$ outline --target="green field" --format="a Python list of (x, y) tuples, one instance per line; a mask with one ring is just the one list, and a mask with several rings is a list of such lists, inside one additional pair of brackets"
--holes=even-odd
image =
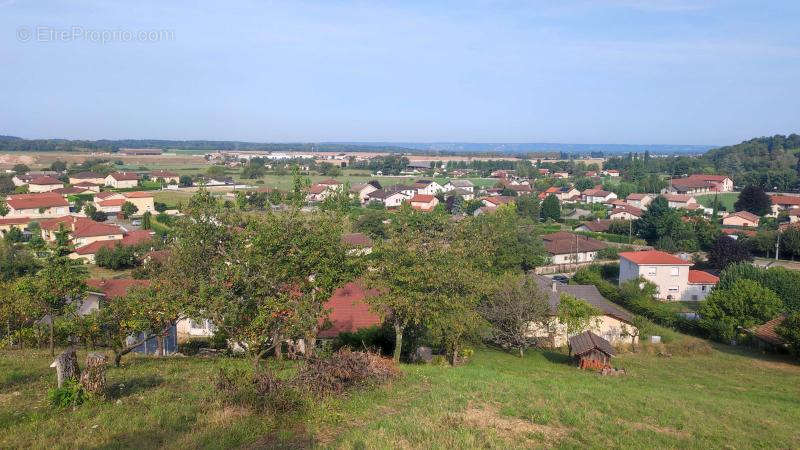
[(308, 446), (343, 448), (485, 448), (548, 447), (705, 448), (797, 447), (800, 437), (800, 367), (795, 363), (720, 345), (710, 355), (666, 357), (643, 353), (620, 355), (615, 363), (629, 372), (624, 377), (604, 377), (575, 368), (564, 353), (531, 351), (524, 359), (491, 350), (478, 350), (469, 365), (458, 367), (403, 365), (404, 378), (387, 385), (317, 402), (304, 414), (275, 417), (256, 414), (245, 408), (221, 405), (210, 385), (219, 367), (250, 366), (242, 359), (165, 358), (129, 357), (121, 369), (109, 369), (110, 401), (94, 400), (74, 410), (56, 411), (46, 401), (46, 390), (56, 382), (46, 351), (0, 351), (0, 448), (157, 448), (303, 447)]
[(706, 207), (713, 207), (714, 197), (716, 195), (720, 203), (725, 209), (727, 211), (735, 211), (734, 204), (738, 198), (739, 193), (731, 192), (726, 193), (712, 194), (695, 195), (696, 200), (702, 205)]

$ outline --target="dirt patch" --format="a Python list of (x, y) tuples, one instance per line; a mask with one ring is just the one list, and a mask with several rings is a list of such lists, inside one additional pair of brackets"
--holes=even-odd
[(618, 419), (617, 423), (621, 425), (629, 427), (639, 431), (645, 430), (652, 431), (656, 433), (669, 435), (681, 439), (687, 439), (691, 436), (689, 432), (668, 427), (663, 427), (646, 423), (634, 422), (626, 422)]
[(502, 416), (496, 408), (492, 406), (487, 405), (482, 408), (470, 407), (458, 416), (451, 417), (454, 419), (459, 420), (463, 423), (483, 429), (493, 429), (508, 437), (515, 442), (526, 441), (532, 441), (531, 435), (538, 435), (547, 445), (554, 445), (566, 435), (568, 429), (556, 426), (538, 424), (525, 420), (517, 418)]
[(253, 413), (245, 407), (228, 406), (216, 410), (209, 414), (208, 421), (209, 424), (221, 426), (229, 424), (243, 417), (249, 416)]

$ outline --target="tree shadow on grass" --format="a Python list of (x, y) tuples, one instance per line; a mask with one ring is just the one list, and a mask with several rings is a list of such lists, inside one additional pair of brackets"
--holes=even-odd
[(549, 361), (556, 364), (572, 364), (572, 360), (570, 356), (566, 354), (549, 350), (540, 350), (541, 354)]
[(43, 374), (35, 372), (26, 372), (14, 371), (5, 375), (4, 378), (0, 383), (0, 391), (4, 390), (9, 389), (16, 386), (26, 384), (35, 380), (39, 378)]
[(163, 384), (164, 380), (162, 377), (153, 375), (148, 375), (125, 380), (109, 385), (107, 389), (108, 394), (111, 399), (117, 399), (132, 395)]
[(800, 369), (800, 359), (793, 357), (787, 353), (780, 353), (761, 350), (746, 345), (736, 346), (732, 346), (708, 340), (708, 342), (714, 350), (731, 355), (746, 357), (760, 360), (767, 363), (786, 364)]

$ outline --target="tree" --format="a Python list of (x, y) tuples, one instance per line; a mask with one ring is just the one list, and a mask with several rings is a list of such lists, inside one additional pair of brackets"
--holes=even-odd
[(561, 212), (560, 209), (560, 203), (558, 199), (555, 195), (551, 194), (542, 202), (541, 211), (541, 216), (543, 220), (552, 219), (550, 220), (559, 221)]
[(143, 215), (142, 217), (141, 228), (144, 230), (150, 230), (152, 226), (151, 222), (152, 214), (150, 211), (146, 211)]
[(580, 178), (575, 181), (575, 185), (574, 186), (576, 190), (582, 191), (593, 188), (595, 186), (595, 182), (592, 180), (588, 178)]
[(92, 203), (86, 202), (83, 207), (83, 211), (86, 217), (91, 218), (93, 218), (97, 210), (96, 206)]
[(216, 178), (226, 177), (226, 170), (224, 166), (218, 165), (213, 165), (206, 168), (206, 173), (209, 177)]
[(179, 186), (182, 187), (190, 187), (193, 185), (193, 181), (191, 176), (187, 175), (181, 175), (179, 179)]
[(382, 211), (366, 209), (364, 213), (359, 216), (354, 226), (355, 230), (368, 235), (374, 239), (383, 239), (387, 237), (387, 233), (386, 225), (383, 223), (386, 218), (386, 213)]
[(782, 267), (776, 267), (764, 268), (755, 266), (749, 263), (739, 263), (730, 265), (720, 273), (720, 279), (715, 289), (731, 289), (735, 282), (742, 279), (751, 280), (775, 292), (782, 299), (785, 311), (800, 311), (800, 272)]
[(790, 352), (796, 356), (800, 356), (800, 312), (794, 312), (786, 317), (780, 325), (776, 329), (777, 334), (782, 338), (787, 345)]
[(5, 201), (0, 201), (0, 217), (4, 217), (10, 212), (8, 207)]
[(488, 340), (494, 344), (506, 350), (515, 349), (522, 358), (526, 349), (536, 345), (536, 338), (531, 336), (531, 328), (545, 328), (549, 318), (550, 308), (547, 294), (541, 290), (533, 278), (525, 275), (507, 275), (499, 277), (493, 290), (479, 306), (479, 312), (490, 325)]
[(738, 211), (747, 211), (759, 216), (763, 216), (770, 213), (772, 204), (768, 195), (760, 188), (753, 185), (749, 185), (743, 189), (733, 207)]
[(43, 268), (34, 276), (25, 276), (18, 284), (19, 292), (28, 299), (32, 311), (37, 311), (43, 316), (48, 317), (49, 337), (49, 345), (51, 356), (55, 356), (54, 329), (53, 323), (55, 318), (69, 312), (70, 309), (76, 307), (76, 303), (70, 303), (68, 299), (80, 299), (84, 297), (86, 287), (85, 283), (88, 273), (84, 265), (65, 256), (54, 254), (48, 258)]
[(67, 166), (66, 162), (60, 160), (56, 160), (51, 163), (50, 169), (53, 171), (58, 172), (62, 172), (66, 170)]
[(266, 175), (266, 170), (263, 165), (249, 164), (242, 169), (242, 178), (253, 179), (262, 178)]
[(14, 165), (12, 170), (14, 171), (16, 175), (21, 175), (26, 173), (30, 171), (30, 167), (24, 164), (18, 164)]
[(560, 300), (557, 310), (558, 323), (565, 327), (567, 335), (570, 336), (581, 332), (592, 326), (599, 316), (602, 316), (602, 311), (590, 304), (569, 294), (561, 293)]
[(631, 231), (632, 223), (628, 220), (612, 220), (609, 224), (608, 231), (609, 233), (621, 235), (628, 235)]
[(133, 202), (125, 201), (121, 207), (121, 211), (126, 219), (130, 218), (132, 216), (138, 212), (138, 208), (135, 204), (131, 203)]
[(710, 266), (719, 269), (725, 269), (728, 265), (753, 260), (749, 250), (745, 244), (725, 235), (721, 235), (716, 241), (712, 247), (708, 250), (708, 262)]
[(713, 337), (725, 342), (735, 339), (741, 329), (745, 329), (772, 319), (780, 313), (783, 306), (782, 301), (775, 292), (751, 280), (742, 279), (734, 282), (729, 289), (723, 289), (715, 288), (702, 304), (699, 310), (700, 319), (698, 323)]
[(13, 182), (11, 176), (6, 175), (2, 175), (0, 178), (0, 194), (9, 194), (14, 192), (16, 187)]
[(800, 256), (800, 229), (794, 226), (790, 226), (780, 233), (780, 250), (784, 258), (789, 257), (793, 259), (798, 256)]
[(523, 195), (518, 198), (515, 203), (517, 212), (520, 216), (534, 221), (538, 221), (540, 214), (540, 201), (535, 195)]
[(154, 202), (154, 208), (157, 212), (161, 213), (166, 211), (168, 208), (166, 204), (161, 202)]

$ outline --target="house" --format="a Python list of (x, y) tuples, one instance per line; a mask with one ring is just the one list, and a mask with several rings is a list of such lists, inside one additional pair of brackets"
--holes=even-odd
[(619, 177), (620, 175), (620, 171), (615, 169), (611, 169), (604, 172), (609, 176), (612, 177)]
[(343, 332), (355, 332), (361, 329), (380, 325), (382, 321), (381, 317), (371, 309), (366, 300), (370, 297), (377, 295), (377, 291), (366, 289), (360, 281), (350, 282), (335, 290), (331, 296), (325, 303), (323, 307), (328, 313), (328, 317), (323, 322), (318, 337), (324, 339), (334, 338)]
[(339, 181), (335, 179), (330, 178), (321, 181), (316, 184), (323, 186), (324, 186), (331, 189), (338, 189), (342, 187), (343, 186), (342, 182)]
[(132, 191), (130, 192), (102, 192), (95, 195), (94, 200), (94, 204), (98, 211), (109, 213), (116, 213), (121, 211), (122, 205), (127, 202), (134, 204), (137, 208), (136, 216), (142, 215), (148, 211), (152, 213), (155, 211), (153, 194), (149, 192), (139, 191)]
[(707, 272), (699, 270), (694, 270), (690, 269), (688, 275), (688, 283), (685, 298), (690, 301), (703, 301), (719, 281), (718, 277)]
[(671, 179), (668, 187), (662, 192), (667, 193), (691, 194), (711, 192), (729, 192), (733, 191), (734, 185), (732, 179), (723, 175), (715, 175), (695, 174), (684, 178)]
[(28, 186), (28, 191), (31, 193), (37, 193), (48, 192), (52, 191), (56, 189), (63, 188), (64, 184), (61, 181), (49, 176), (42, 176), (33, 179), (29, 181)]
[(406, 167), (406, 172), (415, 173), (424, 172), (430, 170), (432, 161), (409, 161)]
[(411, 208), (422, 211), (431, 211), (439, 204), (439, 200), (433, 195), (417, 194), (410, 199)]
[(0, 234), (4, 235), (8, 232), (13, 228), (17, 228), (18, 230), (22, 230), (28, 226), (31, 221), (30, 217), (18, 217), (14, 218), (0, 218)]
[(726, 226), (751, 227), (758, 227), (759, 225), (760, 217), (756, 215), (747, 211), (739, 211), (728, 215), (722, 219), (722, 224)]
[(600, 189), (594, 188), (585, 190), (581, 193), (583, 201), (586, 203), (605, 203), (617, 199), (617, 195), (613, 192), (607, 191)]
[(784, 350), (788, 347), (786, 341), (777, 333), (777, 329), (786, 319), (786, 315), (782, 314), (765, 323), (746, 331), (753, 337), (756, 345), (759, 349), (778, 350)]
[(795, 209), (800, 208), (800, 196), (788, 195), (770, 195), (770, 199), (772, 203), (772, 212), (775, 217), (778, 213), (785, 210), (791, 211)]
[(615, 354), (615, 350), (608, 341), (590, 331), (586, 331), (570, 337), (568, 341), (570, 355), (581, 369), (603, 370), (601, 369), (611, 368), (611, 359)]
[(367, 203), (369, 194), (381, 188), (380, 182), (376, 181), (371, 181), (371, 182), (360, 184), (355, 184), (350, 187), (350, 194), (359, 199), (359, 203), (363, 204)]
[(649, 204), (653, 201), (655, 197), (651, 194), (639, 193), (631, 193), (625, 198), (625, 202), (629, 205), (638, 208), (642, 209), (646, 209)]
[(525, 195), (529, 195), (533, 193), (531, 186), (528, 184), (509, 184), (504, 187), (510, 190), (516, 192), (518, 196)]
[(307, 201), (314, 202), (320, 202), (324, 200), (332, 193), (330, 188), (328, 185), (318, 184), (319, 183), (310, 185), (308, 193), (306, 197)]
[(148, 230), (139, 230), (124, 234), (123, 239), (111, 240), (97, 240), (88, 244), (76, 247), (74, 251), (67, 256), (71, 259), (83, 259), (90, 263), (95, 263), (96, 254), (103, 248), (112, 249), (117, 246), (134, 246), (146, 243), (152, 241), (153, 237), (155, 233)]
[(456, 189), (460, 189), (471, 192), (474, 192), (474, 184), (470, 180), (464, 179), (452, 179), (446, 183), (443, 187), (445, 192), (450, 192)]
[(555, 233), (547, 234), (542, 236), (543, 242), (545, 249), (551, 256), (552, 264), (568, 264), (595, 261), (598, 251), (608, 247), (606, 243), (589, 237), (567, 232), (561, 231)]
[(20, 174), (12, 176), (12, 181), (14, 185), (18, 187), (29, 184), (29, 182), (37, 178), (44, 177), (55, 177), (59, 175), (56, 171), (31, 171), (24, 174)]
[(553, 173), (553, 177), (563, 179), (568, 179), (570, 175), (569, 174), (568, 172), (559, 171)]
[(641, 277), (655, 284), (658, 289), (657, 296), (662, 299), (674, 301), (693, 301), (702, 300), (705, 296), (704, 292), (708, 292), (716, 283), (713, 276), (704, 272), (692, 274), (693, 286), (689, 289), (690, 267), (693, 263), (662, 251), (650, 250), (649, 251), (627, 252), (620, 253), (620, 267), (619, 284)]
[(542, 175), (549, 175), (550, 171), (549, 169), (545, 168), (539, 168), (538, 171), (539, 174)]
[(545, 199), (551, 195), (558, 197), (558, 195), (561, 191), (559, 187), (555, 186), (551, 186), (546, 189), (538, 195), (539, 200), (543, 200)]
[(788, 215), (790, 224), (791, 223), (795, 223), (800, 222), (800, 208), (796, 208), (794, 209), (790, 209)]
[(690, 205), (698, 205), (695, 197), (689, 195), (675, 194), (665, 194), (661, 195), (668, 201), (668, 206), (671, 208), (681, 208), (686, 209), (697, 208)]
[(49, 193), (22, 194), (8, 195), (6, 201), (9, 211), (6, 218), (11, 218), (28, 217), (32, 219), (57, 217), (69, 214), (69, 203), (61, 194), (48, 192)]
[(612, 221), (613, 220), (601, 220), (599, 219), (594, 221), (588, 221), (575, 228), (575, 231), (590, 232), (607, 232)]
[(602, 337), (613, 344), (635, 342), (637, 338), (630, 335), (635, 335), (636, 328), (632, 325), (633, 315), (615, 304), (604, 298), (594, 285), (567, 285), (559, 283), (540, 275), (532, 275), (541, 291), (547, 295), (551, 318), (547, 326), (543, 328), (531, 328), (531, 336), (546, 339), (551, 346), (560, 347), (567, 345), (568, 341), (566, 326), (560, 323), (557, 316), (562, 294), (567, 294), (584, 301), (598, 309), (602, 314), (592, 319), (584, 331), (591, 331)]
[(555, 194), (558, 199), (562, 202), (567, 202), (571, 201), (576, 196), (580, 197), (581, 192), (577, 189), (573, 187), (561, 187)]
[(89, 219), (83, 219), (75, 223), (74, 228), (70, 233), (73, 242), (76, 247), (81, 247), (97, 241), (110, 240), (121, 240), (124, 236), (124, 230), (120, 227), (116, 225), (102, 223), (93, 221)]
[(431, 180), (419, 180), (412, 185), (415, 189), (417, 194), (428, 195), (435, 195), (440, 192), (444, 192), (444, 187), (439, 184), (435, 181)]
[(164, 183), (171, 184), (179, 184), (180, 175), (174, 172), (162, 170), (157, 170), (149, 173), (150, 179), (156, 181), (163, 180)]
[(118, 189), (134, 188), (138, 186), (139, 180), (139, 175), (132, 172), (114, 172), (105, 177), (104, 182), (105, 185)]
[(508, 204), (515, 203), (515, 197), (507, 196), (491, 196), (482, 198), (482, 202), (485, 207), (491, 210), (498, 208), (500, 206)]
[(92, 191), (96, 193), (100, 192), (102, 186), (104, 186), (104, 183), (97, 184), (92, 182), (84, 181), (77, 183), (73, 184), (73, 187), (84, 189), (88, 191)]
[(455, 196), (459, 196), (463, 198), (463, 200), (471, 200), (475, 198), (475, 194), (470, 190), (465, 190), (460, 188), (456, 188), (448, 192), (447, 198)]
[(64, 187), (57, 189), (52, 190), (51, 192), (60, 194), (65, 197), (72, 195), (94, 195), (96, 192), (92, 190), (83, 188), (81, 187), (73, 186), (71, 187)]
[(383, 203), (388, 208), (396, 208), (402, 205), (402, 203), (413, 197), (413, 194), (408, 194), (409, 190), (404, 187), (393, 186), (381, 189), (379, 189), (368, 194), (368, 202), (376, 202)]
[(92, 172), (85, 171), (70, 175), (69, 176), (69, 183), (73, 185), (73, 186), (82, 183), (90, 183), (94, 185), (105, 185), (105, 177), (99, 174)]
[(347, 254), (353, 256), (361, 256), (369, 254), (372, 252), (373, 243), (370, 237), (363, 233), (347, 233), (342, 235), (342, 241), (347, 248), (348, 246)]
[(615, 220), (628, 220), (630, 221), (640, 219), (643, 213), (643, 210), (633, 206), (631, 206), (627, 205), (622, 206), (618, 206), (611, 211), (609, 218)]

